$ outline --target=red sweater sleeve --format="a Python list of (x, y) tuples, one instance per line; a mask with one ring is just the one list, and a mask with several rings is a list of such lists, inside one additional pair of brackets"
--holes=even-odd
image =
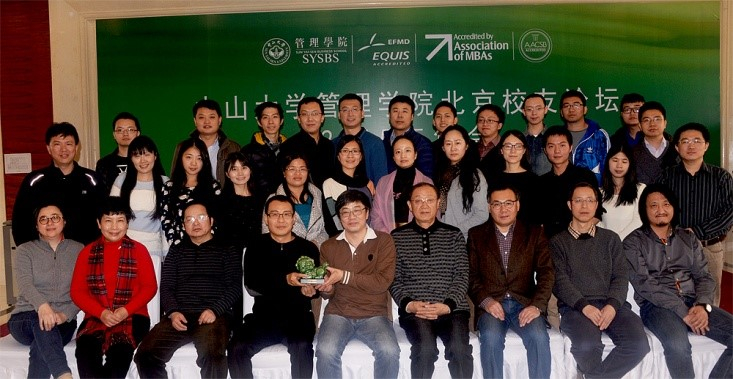
[(154, 297), (158, 290), (157, 281), (152, 261), (150, 255), (145, 246), (140, 243), (136, 242), (133, 251), (133, 255), (137, 262), (138, 266), (138, 274), (137, 278), (130, 301), (125, 307), (129, 314), (135, 314), (149, 316), (147, 306), (148, 302)]
[(81, 310), (85, 312), (85, 317), (92, 317), (100, 318), (102, 313), (105, 308), (99, 303), (97, 298), (90, 293), (87, 282), (87, 278), (89, 274), (89, 266), (88, 261), (93, 243), (88, 245), (79, 253), (72, 278), (70, 293), (72, 300)]

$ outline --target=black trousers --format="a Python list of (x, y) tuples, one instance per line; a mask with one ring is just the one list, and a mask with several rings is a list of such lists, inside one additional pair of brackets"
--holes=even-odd
[[(109, 346), (105, 354), (102, 353), (102, 346), (105, 339), (101, 333), (98, 335), (84, 335), (78, 338), (76, 342), (77, 346), (75, 352), (79, 374), (80, 378), (125, 378), (128, 372), (133, 357), (134, 349), (132, 345), (125, 343), (119, 343)], [(133, 338), (138, 345), (147, 334), (150, 328), (150, 318), (139, 315), (132, 315), (132, 328)], [(84, 329), (86, 320), (80, 325), (79, 329)]]

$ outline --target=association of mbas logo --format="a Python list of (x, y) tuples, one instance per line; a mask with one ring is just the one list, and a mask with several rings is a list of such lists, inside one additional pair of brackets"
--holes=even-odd
[(369, 58), (374, 66), (406, 66), (411, 65), (412, 57), (412, 46), (414, 41), (408, 37), (400, 37), (378, 38), (378, 34), (374, 33), (366, 44), (358, 49), (357, 53), (367, 52)]
[(493, 52), (510, 50), (510, 46), (509, 42), (497, 40), (494, 34), (484, 32), (480, 33), (458, 34), (426, 34), (424, 39), (433, 40), (440, 40), (437, 46), (426, 56), (426, 60), (430, 61), (446, 46), (447, 61), (490, 61), (494, 59)]
[(288, 61), (290, 57), (291, 53), (291, 49), (289, 44), (284, 39), (278, 38), (272, 38), (263, 45), (262, 52), (263, 59), (268, 63), (272, 65), (277, 66), (281, 65)]
[(523, 33), (519, 40), (519, 44), (518, 48), (521, 55), (529, 62), (538, 63), (547, 59), (552, 51), (552, 41), (548, 33), (541, 29), (530, 29)]

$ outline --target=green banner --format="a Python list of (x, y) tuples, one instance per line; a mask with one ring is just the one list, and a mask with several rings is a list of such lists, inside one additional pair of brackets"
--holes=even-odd
[(297, 101), (305, 96), (319, 96), (326, 106), (325, 135), (337, 135), (341, 128), (336, 117), (337, 101), (342, 94), (355, 91), (365, 99), (365, 128), (380, 136), (388, 127), (387, 104), (395, 94), (408, 94), (417, 104), (414, 127), (433, 140), (432, 109), (441, 99), (453, 102), (459, 110), (459, 120), (476, 138), (475, 111), (482, 103), (500, 104), (508, 114), (505, 129), (524, 129), (520, 108), (524, 95), (539, 91), (551, 102), (546, 124), (559, 124), (559, 97), (567, 89), (580, 89), (588, 99), (588, 116), (612, 133), (620, 126), (619, 101), (624, 93), (637, 92), (666, 106), (669, 132), (690, 121), (705, 123), (715, 137), (707, 154), (708, 161), (719, 164), (720, 94), (719, 2), (694, 2), (496, 6), (285, 12), (105, 20), (97, 21), (100, 142), (103, 156), (115, 148), (110, 122), (118, 111), (130, 111), (141, 119), (142, 133), (151, 136), (158, 145), (167, 168), (174, 146), (194, 129), (190, 107), (204, 96), (221, 102), (224, 115), (223, 131), (244, 146), (257, 128), (254, 112), (255, 104), (268, 100), (282, 104), (286, 111), (284, 134), (292, 135), (299, 129), (295, 117)]

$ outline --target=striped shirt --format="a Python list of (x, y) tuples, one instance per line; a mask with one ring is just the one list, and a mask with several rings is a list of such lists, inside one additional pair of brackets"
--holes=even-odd
[(397, 257), (394, 281), (390, 287), (390, 293), (399, 307), (400, 315), (406, 314), (405, 308), (409, 302), (415, 300), (447, 304), (452, 311), (468, 311), (467, 295), (469, 270), (466, 244), (460, 229), (436, 220), (429, 228), (423, 229), (413, 221), (396, 229), (392, 233), (397, 252)]
[(680, 226), (684, 228), (691, 228), (699, 240), (704, 241), (726, 235), (733, 225), (733, 178), (730, 173), (719, 167), (703, 163), (699, 171), (693, 176), (685, 168), (682, 163), (669, 168), (664, 173), (660, 182), (670, 187), (678, 198), (680, 211)]

